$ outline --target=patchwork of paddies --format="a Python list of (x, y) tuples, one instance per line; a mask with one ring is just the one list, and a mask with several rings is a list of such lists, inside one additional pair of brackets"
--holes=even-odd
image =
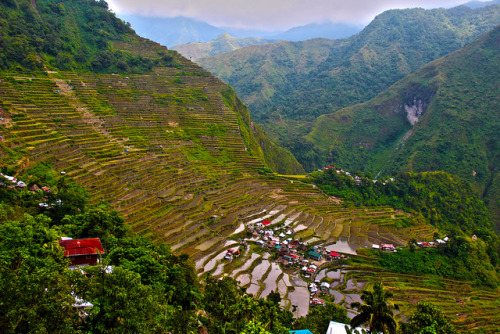
[[(126, 220), (137, 232), (149, 234), (170, 244), (175, 251), (184, 252), (197, 258), (217, 250), (241, 223), (253, 213), (280, 208), (275, 216), (284, 220), (294, 214), (296, 224), (302, 223), (317, 231), (318, 237), (333, 242), (340, 235), (351, 237), (357, 243), (366, 241), (370, 235), (375, 238), (387, 238), (397, 243), (404, 243), (407, 238), (403, 232), (392, 231), (391, 226), (395, 212), (390, 208), (372, 210), (344, 208), (331, 202), (313, 186), (268, 174), (258, 175), (265, 167), (261, 160), (251, 155), (240, 133), (242, 124), (238, 114), (225, 105), (221, 92), (227, 89), (226, 85), (199, 67), (177, 56), (177, 67), (159, 68), (152, 73), (128, 75), (58, 72), (36, 75), (1, 73), (0, 91), (1, 105), (6, 116), (2, 132), (5, 141), (1, 159), (9, 164), (17, 163), (27, 165), (49, 159), (57, 169), (65, 172), (88, 189), (94, 202), (105, 200), (122, 213)], [(123, 44), (123, 48), (135, 46)]]
[(3, 163), (24, 168), (40, 161), (50, 161), (56, 169), (65, 172), (87, 188), (94, 204), (104, 199), (120, 212), (135, 231), (169, 243), (175, 251), (189, 254), (196, 263), (199, 272), (212, 272), (215, 276), (229, 273), (240, 280), (247, 281), (257, 296), (276, 289), (285, 297), (295, 292), (290, 276), (262, 255), (249, 250), (239, 259), (228, 264), (221, 261), (221, 254), (234, 243), (235, 235), (251, 222), (266, 219), (302, 230), (296, 235), (306, 241), (330, 244), (342, 237), (355, 245), (388, 242), (403, 245), (412, 237), (425, 238), (434, 232), (429, 226), (397, 228), (404, 213), (396, 212), (390, 207), (366, 208), (347, 208), (328, 198), (312, 185), (266, 173), (263, 162), (251, 154), (241, 135), (242, 122), (238, 113), (227, 107), (222, 97), (226, 85), (194, 64), (177, 57), (178, 67), (156, 69), (152, 73), (127, 75), (62, 72), (33, 75), (14, 73), (0, 73), (1, 146), (0, 155)]

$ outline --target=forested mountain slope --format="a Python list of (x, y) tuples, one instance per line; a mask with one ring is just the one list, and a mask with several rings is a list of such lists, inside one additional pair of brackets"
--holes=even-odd
[[(103, 1), (69, 2), (65, 4), (39, 1), (35, 3), (11, 1), (1, 7), (0, 30), (2, 37), (0, 60), (0, 68), (12, 71), (73, 70), (87, 72), (132, 74), (150, 72), (157, 67), (180, 69), (186, 64), (197, 69), (198, 73), (178, 71), (180, 76), (205, 76), (215, 80), (207, 73), (178, 55), (157, 44), (139, 37), (124, 23), (107, 10), (107, 4)], [(245, 107), (240, 103), (236, 111), (240, 120), (240, 129), (244, 137), (250, 153), (277, 171), (284, 173), (295, 173), (303, 170), (291, 154), (271, 143), (255, 124), (250, 131), (251, 121)], [(199, 95), (195, 98), (202, 101), (207, 98), (202, 91), (190, 92)], [(181, 79), (177, 78), (177, 87), (181, 88), (190, 87), (189, 83), (183, 84)]]
[(340, 110), (334, 113), (322, 116), (316, 121), (314, 129), (308, 137), (315, 147), (321, 148), (325, 157), (329, 156), (338, 165), (348, 169), (369, 171), (377, 175), (387, 175), (392, 172), (404, 170), (423, 171), (444, 170), (470, 181), (485, 200), (498, 225), (500, 221), (500, 175), (499, 171), (500, 161), (500, 25), (492, 31), (464, 48), (431, 63), (397, 83), (369, 102)]
[[(401, 175), (391, 191), (422, 192), (412, 202), (396, 208), (387, 196), (373, 199), (369, 206), (326, 195), (306, 175), (284, 178), (270, 170), (272, 160), (295, 172), (301, 169), (294, 159), (268, 141), (231, 88), (195, 64), (157, 44), (139, 37), (107, 10), (106, 2), (82, 1), (11, 0), (0, 2), (2, 62), (0, 72), (0, 299), (0, 333), (37, 332), (142, 332), (196, 332), (205, 328), (211, 333), (237, 333), (254, 330), (282, 333), (296, 325), (291, 312), (295, 303), (301, 303), (299, 316), (307, 313), (310, 295), (306, 284), (296, 284), (290, 273), (273, 260), (275, 255), (249, 240), (250, 228), (266, 219), (275, 228), (290, 229), (295, 239), (310, 245), (347, 245), (353, 249), (384, 243), (406, 246), (410, 240), (433, 240), (435, 234), (448, 234), (453, 242), (445, 249), (462, 255), (452, 263), (461, 269), (474, 265), (479, 278), (472, 281), (470, 272), (441, 270), (431, 281), (420, 273), (408, 274), (388, 270), (394, 263), (389, 257), (383, 267), (376, 254), (364, 258), (365, 263), (353, 262), (337, 281), (351, 293), (351, 277), (358, 282), (381, 280), (397, 293), (405, 315), (415, 308), (413, 300), (421, 298), (438, 302), (447, 315), (465, 314), (453, 322), (464, 330), (487, 330), (498, 326), (497, 301), (498, 240), (492, 231), (482, 202), (466, 187), (448, 175)], [(70, 263), (58, 241), (63, 236), (77, 238), (100, 237), (106, 253), (98, 255), (104, 263), (81, 270), (67, 270)], [(331, 309), (346, 322), (346, 308), (332, 303), (323, 308), (314, 308), (312, 322), (324, 314), (331, 321)], [(462, 194), (432, 210), (437, 192)], [(230, 261), (223, 260), (227, 251), (241, 247), (240, 257)], [(74, 306), (83, 301), (93, 303), (81, 313)], [(351, 193), (358, 193), (366, 187), (355, 188), (352, 178), (348, 178)], [(332, 191), (329, 177), (320, 186)], [(457, 207), (464, 209), (458, 214), (446, 214)], [(449, 255), (437, 253), (433, 263)], [(386, 189), (377, 186), (373, 196)], [(465, 224), (460, 224), (461, 215), (467, 215)], [(434, 218), (447, 215), (443, 222)], [(470, 233), (479, 234), (475, 241)]]
[(308, 132), (316, 117), (356, 103), (367, 101), (400, 79), (431, 61), (443, 56), (465, 45), (500, 23), (500, 5), (495, 5), (473, 10), (464, 6), (448, 9), (438, 9), (428, 10), (420, 9), (390, 10), (379, 15), (359, 34), (343, 40), (312, 40), (298, 43), (282, 42), (270, 45), (248, 47), (226, 54), (200, 60), (201, 65), (231, 84), (249, 107), (252, 117), (291, 151), (308, 171), (322, 165), (325, 160), (310, 152), (314, 149), (301, 137)]

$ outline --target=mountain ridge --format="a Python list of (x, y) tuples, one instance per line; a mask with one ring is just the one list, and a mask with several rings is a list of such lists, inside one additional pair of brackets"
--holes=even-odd
[(347, 39), (335, 40), (318, 39), (301, 42), (281, 42), (269, 45), (249, 47), (225, 54), (198, 60), (201, 65), (232, 85), (248, 106), (255, 121), (263, 125), (265, 130), (276, 140), (291, 151), (309, 172), (324, 165), (326, 160), (319, 157), (302, 137), (310, 131), (312, 123), (318, 115), (330, 113), (340, 108), (366, 101), (420, 67), (461, 47), (500, 23), (500, 6), (494, 5), (473, 10), (465, 6), (446, 9), (426, 10), (422, 9), (392, 10), (380, 14), (360, 33)]
[(219, 54), (233, 51), (246, 46), (265, 44), (276, 42), (274, 39), (266, 39), (250, 37), (240, 38), (236, 38), (226, 33), (224, 33), (209, 42), (204, 43), (192, 42), (187, 44), (175, 45), (171, 48), (177, 51), (185, 57), (191, 60), (195, 61), (201, 58), (212, 56)]
[[(322, 116), (316, 121), (314, 129), (308, 136), (315, 146), (326, 148), (332, 158), (341, 166), (351, 169), (365, 169), (377, 174), (386, 175), (398, 170), (424, 171), (429, 170), (445, 170), (470, 181), (485, 200), (496, 224), (500, 228), (499, 170), (495, 167), (500, 164), (499, 148), (500, 116), (498, 112), (500, 85), (497, 77), (500, 49), (500, 25), (496, 28), (465, 47), (433, 62), (398, 82), (375, 98), (363, 104), (342, 109), (332, 114)], [(363, 128), (362, 133), (355, 128)], [(344, 142), (339, 142), (340, 136)]]

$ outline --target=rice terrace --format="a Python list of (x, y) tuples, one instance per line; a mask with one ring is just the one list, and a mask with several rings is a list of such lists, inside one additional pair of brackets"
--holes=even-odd
[[(344, 171), (332, 165), (307, 174), (291, 154), (274, 144), (251, 118), (248, 110), (231, 87), (193, 62), (157, 43), (128, 32), (124, 37), (110, 37), (108, 47), (117, 59), (121, 54), (129, 70), (120, 71), (112, 62), (98, 71), (44, 65), (34, 72), (12, 67), (0, 67), (0, 166), (2, 170), (2, 196), (12, 199), (12, 209), (2, 202), (0, 208), (0, 225), (9, 220), (22, 220), (23, 214), (35, 215), (53, 211), (54, 204), (47, 204), (53, 193), (46, 185), (62, 192), (68, 179), (88, 194), (87, 208), (107, 208), (117, 211), (126, 225), (137, 235), (168, 246), (173, 255), (192, 266), (200, 282), (231, 277), (256, 298), (265, 298), (275, 292), (279, 293), (281, 308), (292, 312), (295, 318), (306, 317), (313, 308), (320, 307), (328, 300), (345, 307), (350, 318), (359, 313), (352, 303), (361, 303), (362, 289), (380, 280), (399, 306), (395, 316), (398, 321), (406, 322), (420, 300), (438, 307), (459, 332), (496, 333), (500, 327), (500, 289), (491, 282), (497, 282), (496, 269), (487, 271), (476, 281), (443, 275), (439, 270), (427, 275), (424, 261), (410, 270), (414, 257), (435, 253), (460, 234), (480, 255), (490, 251), (480, 234), (472, 236), (470, 222), (476, 220), (482, 232), (492, 240), (491, 228), (479, 218), (484, 211), (478, 211), (459, 228), (450, 228), (453, 233), (443, 233), (444, 212), (430, 207), (449, 200), (437, 198), (441, 192), (425, 184), (452, 184), (450, 194), (468, 194), (457, 201), (455, 212), (476, 204), (471, 190), (455, 178), (441, 172), (394, 174), (390, 178), (377, 180), (371, 174)], [(414, 202), (402, 204), (391, 191), (402, 184), (410, 184), (404, 191)], [(72, 12), (73, 1), (67, 1), (57, 19)], [(130, 70), (139, 63), (150, 67), (140, 70)], [(111, 238), (107, 245), (114, 248), (119, 242)], [(15, 186), (11, 174), (24, 184)], [(62, 233), (66, 227), (49, 225)], [(62, 225), (71, 219), (59, 217)], [(439, 260), (439, 267), (449, 265)], [(48, 175), (41, 177), (37, 169)]]

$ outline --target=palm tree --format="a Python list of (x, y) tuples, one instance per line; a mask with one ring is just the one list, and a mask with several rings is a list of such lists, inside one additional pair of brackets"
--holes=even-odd
[(393, 309), (398, 309), (397, 305), (393, 305), (389, 303), (389, 299), (394, 295), (389, 291), (385, 291), (381, 282), (376, 282), (371, 290), (365, 289), (362, 293), (361, 298), (364, 303), (362, 305), (357, 302), (351, 304), (351, 306), (357, 309), (360, 313), (351, 320), (350, 324), (353, 328), (361, 325), (365, 323), (369, 324), (370, 333), (379, 332), (383, 333), (396, 334), (397, 324), (393, 316)]

